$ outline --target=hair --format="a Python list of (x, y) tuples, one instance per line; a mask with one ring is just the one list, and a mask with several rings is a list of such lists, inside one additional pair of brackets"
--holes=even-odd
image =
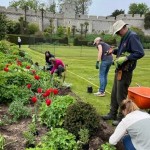
[(123, 100), (120, 106), (120, 108), (121, 112), (125, 110), (126, 110), (127, 114), (128, 114), (136, 110), (139, 110), (139, 108), (133, 101), (129, 99), (124, 99), (126, 100)]
[[(46, 51), (45, 54), (45, 58), (46, 62), (49, 62), (49, 59), (51, 55), (52, 54), (48, 51)], [(49, 56), (46, 55), (48, 52)]]

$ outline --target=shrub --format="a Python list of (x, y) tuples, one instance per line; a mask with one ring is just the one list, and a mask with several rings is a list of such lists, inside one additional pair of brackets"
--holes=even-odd
[(81, 129), (85, 129), (89, 130), (89, 134), (90, 136), (94, 134), (99, 126), (99, 121), (100, 119), (94, 107), (87, 103), (81, 102), (77, 102), (68, 107), (67, 112), (66, 110), (66, 115), (64, 123), (64, 128), (65, 128), (70, 132), (77, 136), (78, 138), (78, 131)]
[(22, 102), (18, 101), (15, 101), (11, 103), (9, 107), (9, 112), (12, 116), (13, 114), (13, 120), (15, 121), (21, 118), (25, 118), (29, 116), (30, 116), (30, 109), (28, 107), (24, 106)]
[(30, 34), (34, 34), (39, 31), (39, 26), (38, 25), (34, 23), (30, 23), (28, 26), (29, 35)]

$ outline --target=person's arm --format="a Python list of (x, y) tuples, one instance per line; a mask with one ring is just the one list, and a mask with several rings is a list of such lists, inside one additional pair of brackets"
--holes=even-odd
[(99, 61), (101, 61), (102, 51), (102, 46), (100, 45), (98, 45), (98, 52), (97, 61), (101, 62)]
[(131, 38), (130, 36), (129, 45), (130, 50), (129, 48), (130, 55), (128, 56), (127, 57), (128, 60), (136, 60), (142, 58), (144, 56), (144, 52), (143, 47), (140, 41), (138, 36), (135, 34), (133, 34)]
[(116, 128), (114, 132), (109, 139), (109, 143), (113, 145), (116, 145), (126, 133), (126, 128), (122, 121), (121, 121)]

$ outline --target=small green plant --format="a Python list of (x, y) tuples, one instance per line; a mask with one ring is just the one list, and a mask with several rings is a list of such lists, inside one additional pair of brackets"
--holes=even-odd
[(89, 139), (89, 130), (87, 129), (80, 129), (79, 133), (78, 131), (79, 136), (79, 140), (78, 143), (81, 148), (83, 145), (88, 143)]
[(4, 150), (5, 139), (0, 133), (0, 150)]
[(22, 102), (18, 101), (15, 101), (11, 103), (9, 107), (9, 113), (13, 116), (13, 120), (16, 121), (21, 118), (25, 118), (29, 116), (30, 116), (30, 111), (28, 107), (24, 106)]
[(107, 142), (101, 145), (102, 150), (117, 150), (115, 146), (110, 144)]

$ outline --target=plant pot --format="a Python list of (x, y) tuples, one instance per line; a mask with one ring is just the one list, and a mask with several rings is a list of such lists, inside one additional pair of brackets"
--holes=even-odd
[(93, 90), (92, 86), (88, 86), (87, 89), (87, 93), (92, 93), (93, 91)]

